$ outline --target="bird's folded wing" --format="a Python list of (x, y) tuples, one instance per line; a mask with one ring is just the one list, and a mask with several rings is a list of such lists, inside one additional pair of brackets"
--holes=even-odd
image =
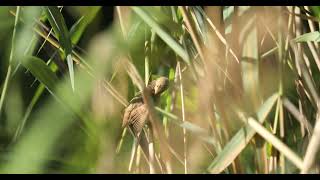
[(129, 123), (133, 129), (132, 130), (134, 131), (135, 135), (138, 135), (139, 131), (140, 133), (148, 117), (148, 112), (147, 108), (145, 104), (142, 104), (133, 109), (132, 110), (130, 114), (130, 118)]
[(128, 125), (130, 118), (130, 114), (133, 108), (134, 108), (133, 104), (129, 104), (129, 106), (125, 108), (124, 115), (123, 116), (122, 127), (124, 127)]

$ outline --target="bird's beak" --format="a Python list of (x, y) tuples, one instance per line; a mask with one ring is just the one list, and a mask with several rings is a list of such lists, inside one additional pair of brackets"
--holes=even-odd
[(154, 94), (158, 94), (160, 90), (160, 87), (156, 86), (154, 90)]

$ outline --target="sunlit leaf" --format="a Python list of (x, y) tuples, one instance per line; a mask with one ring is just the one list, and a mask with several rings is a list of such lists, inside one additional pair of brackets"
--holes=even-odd
[(297, 42), (307, 42), (311, 41), (318, 42), (320, 41), (320, 33), (319, 31), (315, 31), (315, 32), (306, 33), (294, 39)]

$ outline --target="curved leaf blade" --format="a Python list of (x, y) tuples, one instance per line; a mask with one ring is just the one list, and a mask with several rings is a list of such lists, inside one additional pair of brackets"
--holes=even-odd
[(297, 42), (307, 42), (311, 41), (318, 42), (320, 41), (320, 32), (318, 31), (313, 31), (315, 32), (306, 33), (294, 39), (296, 43)]
[(88, 12), (83, 16), (71, 27), (70, 32), (70, 36), (72, 44), (77, 44), (86, 28), (92, 21), (94, 19), (101, 8), (101, 6), (94, 6), (92, 7), (88, 7)]
[(47, 6), (46, 11), (47, 17), (59, 41), (60, 42), (64, 52), (63, 57), (65, 59), (67, 59), (67, 61), (70, 77), (72, 89), (74, 92), (74, 74), (72, 58), (72, 45), (70, 35), (65, 22), (63, 16), (59, 10), (58, 7), (54, 6)]
[(139, 7), (132, 7), (133, 11), (148, 25), (153, 29), (164, 42), (173, 50), (188, 64), (190, 64), (189, 56), (188, 54), (179, 43), (166, 32), (156, 21), (141, 8)]
[(36, 57), (32, 56), (23, 59), (22, 61), (22, 65), (32, 73), (34, 77), (35, 77), (43, 84), (44, 84), (49, 91), (52, 92), (55, 86), (56, 82), (58, 82), (58, 78), (54, 72), (40, 59)]
[[(229, 141), (223, 149), (209, 166), (208, 171), (212, 173), (219, 173), (221, 172), (231, 164), (234, 160), (241, 152), (244, 149), (256, 132), (247, 124), (237, 132), (235, 136)], [(273, 94), (272, 96), (268, 98), (265, 102), (259, 109), (257, 113), (257, 116), (260, 123), (263, 123), (269, 113), (274, 105), (278, 98), (278, 94)]]

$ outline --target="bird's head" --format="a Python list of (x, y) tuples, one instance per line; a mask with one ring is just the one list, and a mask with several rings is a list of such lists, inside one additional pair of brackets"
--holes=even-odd
[(165, 77), (161, 77), (157, 79), (154, 86), (154, 93), (155, 95), (159, 95), (163, 92), (168, 89), (169, 85), (169, 81), (168, 78)]

